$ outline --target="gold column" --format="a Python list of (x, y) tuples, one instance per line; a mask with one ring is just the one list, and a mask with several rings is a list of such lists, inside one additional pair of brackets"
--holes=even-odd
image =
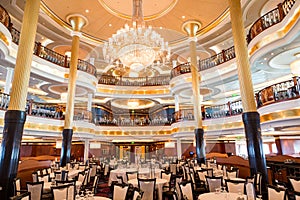
[(202, 128), (202, 122), (201, 105), (200, 100), (201, 102), (200, 95), (200, 91), (199, 82), (201, 82), (201, 77), (198, 72), (197, 62), (196, 49), (196, 44), (197, 38), (195, 37), (197, 32), (201, 27), (201, 26), (200, 22), (192, 20), (185, 22), (182, 27), (185, 32), (187, 33), (190, 38), (190, 50), (191, 64), (190, 69), (191, 67), (192, 81), (193, 98), (194, 102), (194, 115), (196, 122), (196, 129), (198, 128)]
[(11, 96), (9, 105), (8, 110), (16, 110), (25, 111), (28, 87), (29, 83), (30, 74), (33, 52), (38, 20), (40, 4), (40, 0), (32, 0), (26, 2), (25, 6), (23, 19), (21, 31), (20, 39), (16, 62), (14, 75), (12, 85), (10, 96)]
[(68, 88), (68, 92), (66, 108), (64, 125), (64, 129), (72, 129), (72, 125), (74, 112), (74, 102), (76, 85), (77, 73), (78, 56), (80, 40), (81, 33), (80, 32), (82, 28), (87, 22), (86, 18), (80, 15), (72, 15), (67, 18), (72, 26), (73, 30), (72, 35), (72, 41), (71, 56), (69, 72)]
[(244, 112), (253, 112), (257, 111), (255, 101), (254, 93), (250, 68), (250, 64), (248, 56), (248, 51), (246, 41), (246, 37), (243, 20), (241, 7), (240, 0), (229, 0), (230, 14), (232, 26), (232, 32), (234, 40), (235, 54), (236, 52), (237, 67), (240, 87), (241, 97)]

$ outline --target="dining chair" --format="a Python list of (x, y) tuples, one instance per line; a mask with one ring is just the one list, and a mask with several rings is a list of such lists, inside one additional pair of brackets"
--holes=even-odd
[(143, 196), (143, 194), (144, 192), (140, 190), (136, 187), (133, 189), (133, 195), (132, 200), (141, 200)]
[(17, 195), (21, 193), (21, 183), (20, 178), (15, 178), (13, 182), (14, 188), (14, 195)]
[(95, 193), (96, 195), (97, 191), (98, 184), (100, 177), (101, 176), (98, 175), (94, 176), (93, 184), (90, 186), (85, 188), (87, 188), (91, 190), (94, 195)]
[(294, 199), (296, 200), (300, 200), (300, 192), (293, 191), (292, 194), (294, 195)]
[(44, 183), (43, 181), (39, 182), (26, 182), (27, 190), (27, 191), (31, 193), (31, 200), (40, 200), (42, 199), (42, 195), (43, 191)]
[(226, 187), (228, 192), (233, 193), (240, 193), (244, 194), (245, 192), (245, 185), (246, 181), (236, 180), (225, 179), (225, 181)]
[(223, 181), (223, 177), (219, 176), (220, 177), (209, 176), (205, 176), (207, 184), (208, 191), (213, 192), (215, 192), (217, 188), (221, 188), (222, 186)]
[(120, 175), (119, 177), (117, 174), (116, 178), (118, 183), (120, 184), (124, 184), (125, 183), (123, 179), (123, 176)]
[(54, 200), (67, 200), (68, 198), (68, 193), (69, 187), (72, 185), (70, 184), (64, 184), (62, 185), (51, 187), (51, 191), (53, 199)]
[(143, 200), (154, 200), (155, 198), (155, 190), (156, 182), (156, 178), (152, 179), (142, 179), (138, 178), (138, 188), (144, 192), (142, 199)]
[(198, 170), (196, 171), (198, 175), (200, 182), (200, 184), (205, 185), (206, 185), (206, 180), (205, 176), (208, 176), (207, 170), (205, 169), (200, 169), (202, 170)]
[(161, 177), (159, 178), (167, 180), (167, 182), (164, 186), (165, 189), (166, 187), (169, 191), (171, 179), (171, 174), (172, 176), (171, 172), (161, 171)]
[(135, 179), (139, 178), (138, 177), (138, 171), (129, 171), (131, 172), (126, 172), (127, 182), (130, 180)]
[(286, 189), (271, 185), (269, 185), (267, 186), (268, 192), (268, 200), (286, 200), (287, 192), (286, 194)]
[(25, 192), (18, 194), (12, 197), (10, 197), (10, 200), (31, 200), (31, 193), (29, 192)]
[(67, 180), (65, 181), (56, 181), (56, 186), (67, 185), (69, 185), (68, 189), (67, 193), (68, 191), (68, 200), (73, 200), (75, 199), (76, 189), (76, 180)]
[(126, 198), (129, 186), (126, 184), (120, 184), (116, 183), (115, 185), (114, 183), (113, 192), (113, 200), (125, 200)]
[(300, 192), (300, 177), (295, 177), (289, 176), (288, 178), (287, 176), (289, 183), (290, 181), (290, 185), (292, 186), (293, 191), (298, 192)]
[(179, 185), (181, 196), (181, 200), (194, 200), (193, 188), (192, 183), (191, 181), (182, 181)]
[(245, 187), (246, 189), (247, 200), (254, 200), (256, 199), (256, 195), (254, 185), (252, 182), (247, 182)]

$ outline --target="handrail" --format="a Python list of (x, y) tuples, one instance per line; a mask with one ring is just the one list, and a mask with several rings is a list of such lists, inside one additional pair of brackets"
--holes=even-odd
[[(235, 58), (235, 50), (234, 46), (230, 47), (230, 48), (223, 50), (219, 53), (203, 60), (199, 61), (199, 66), (198, 71), (203, 71), (207, 69), (209, 69), (224, 63), (234, 58)], [(190, 63), (184, 63), (177, 66), (171, 70), (171, 78), (173, 78), (182, 74), (189, 73), (191, 72), (190, 67)]]
[(254, 23), (249, 30), (247, 37), (247, 42), (250, 43), (253, 38), (254, 38), (262, 32), (267, 29), (271, 27), (276, 24), (280, 23), (285, 17), (289, 12), (293, 6), (295, 4), (296, 0), (286, 0), (282, 3), (278, 4), (277, 8), (274, 9), (270, 11), (264, 15), (254, 22)]
[(165, 76), (145, 77), (131, 77), (115, 76), (103, 74), (99, 77), (98, 84), (114, 85), (123, 86), (156, 86), (169, 85), (170, 77), (171, 76)]
[[(69, 68), (70, 66), (70, 59), (68, 56), (60, 54), (46, 47), (41, 45), (41, 43), (37, 42), (35, 42), (34, 49), (34, 55), (35, 55), (48, 61), (58, 65), (62, 67)], [(95, 66), (83, 60), (79, 59), (78, 60), (77, 69), (84, 72), (88, 73), (96, 77), (96, 73), (97, 71)], [(19, 45), (20, 32), (12, 26), (11, 30), (12, 40), (15, 44)]]
[(11, 19), (8, 12), (7, 12), (5, 8), (0, 5), (0, 23), (1, 23), (10, 30), (11, 28), (12, 23), (11, 25)]

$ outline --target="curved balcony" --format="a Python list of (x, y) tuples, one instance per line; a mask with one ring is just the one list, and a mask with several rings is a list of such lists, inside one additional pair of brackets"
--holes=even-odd
[[(58, 65), (62, 67), (69, 68), (70, 64), (70, 59), (68, 56), (62, 55), (46, 47), (42, 46), (40, 42), (35, 42), (33, 54), (48, 61)], [(88, 73), (96, 77), (96, 71), (97, 73), (96, 67), (89, 63), (83, 60), (79, 59), (78, 60), (77, 69), (84, 72)], [(10, 31), (12, 36), (12, 40), (15, 44), (19, 45), (20, 33), (18, 30), (13, 27), (11, 27)]]
[[(218, 54), (214, 55), (199, 62), (198, 71), (203, 71), (214, 67), (224, 63), (230, 60), (235, 58), (235, 51), (234, 46), (233, 46), (225, 50), (223, 50)], [(185, 64), (181, 64), (176, 67), (172, 69), (171, 74), (171, 79), (178, 76), (184, 74), (189, 73), (191, 72), (190, 67), (190, 63), (183, 63)]]
[(7, 29), (11, 30), (11, 26), (12, 26), (10, 17), (8, 12), (0, 5), (0, 21), (6, 28), (7, 26)]
[(116, 76), (108, 75), (102, 74), (99, 79), (98, 84), (112, 85), (123, 86), (156, 86), (169, 85), (170, 77), (171, 76), (167, 76), (147, 77), (128, 77)]
[(267, 29), (281, 22), (289, 12), (293, 6), (295, 4), (296, 0), (286, 0), (282, 3), (278, 4), (277, 8), (274, 9), (270, 11), (261, 17), (255, 22), (254, 23), (249, 30), (249, 32), (247, 36), (247, 42), (250, 43), (253, 38), (254, 38), (262, 32)]

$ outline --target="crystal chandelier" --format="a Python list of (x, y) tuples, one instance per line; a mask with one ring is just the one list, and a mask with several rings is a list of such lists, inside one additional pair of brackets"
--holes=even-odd
[(113, 34), (111, 38), (108, 39), (108, 42), (104, 43), (103, 50), (103, 54), (106, 62), (110, 62), (111, 63), (119, 59), (123, 65), (128, 66), (132, 71), (137, 72), (141, 71), (144, 68), (151, 65), (155, 60), (159, 59), (165, 60), (169, 59), (170, 55), (170, 50), (168, 46), (168, 42), (164, 42), (164, 40), (157, 32), (153, 30), (151, 26), (146, 27), (143, 19), (142, 6), (142, 0), (133, 0), (133, 6), (132, 27), (126, 24), (125, 27), (118, 30), (116, 34)]

